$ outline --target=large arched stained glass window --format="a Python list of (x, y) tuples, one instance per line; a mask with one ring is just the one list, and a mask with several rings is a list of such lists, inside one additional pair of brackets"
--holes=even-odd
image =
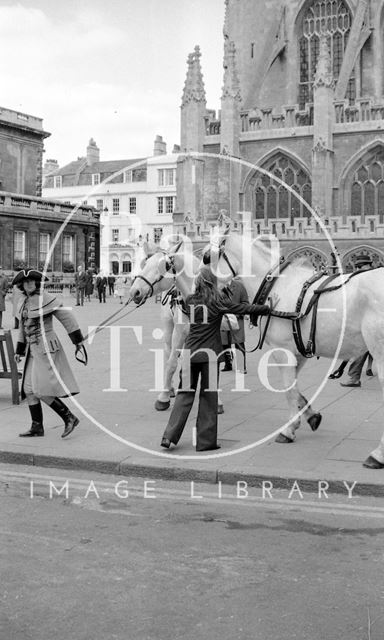
[[(327, 36), (334, 78), (336, 81), (339, 75), (352, 22), (352, 17), (348, 8), (343, 0), (315, 0), (304, 14), (299, 41), (300, 75), (299, 84), (299, 101), (300, 109), (304, 109), (306, 102), (313, 102), (313, 83), (317, 65), (320, 43), (320, 36), (325, 34)], [(346, 97), (353, 103), (356, 97), (355, 78), (353, 72), (348, 84)]]
[[(255, 218), (267, 221), (273, 219), (284, 219), (290, 222), (297, 217), (310, 217), (310, 212), (300, 199), (296, 197), (295, 192), (306, 202), (311, 205), (311, 180), (307, 172), (296, 162), (287, 156), (279, 154), (264, 167), (272, 176), (258, 173), (254, 183), (255, 191)], [(290, 190), (273, 178), (274, 175), (281, 181), (290, 186)]]
[(380, 146), (374, 152), (370, 152), (353, 173), (351, 188), (351, 202), (350, 211), (352, 215), (357, 215), (361, 216), (363, 221), (365, 216), (378, 216), (380, 224), (384, 222), (384, 147)]

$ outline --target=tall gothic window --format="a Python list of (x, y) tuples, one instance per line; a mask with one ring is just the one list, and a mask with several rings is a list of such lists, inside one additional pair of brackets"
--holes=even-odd
[[(310, 217), (310, 213), (305, 205), (295, 196), (295, 192), (299, 195), (310, 205), (312, 193), (311, 190), (311, 180), (308, 174), (295, 161), (285, 155), (280, 155), (265, 167), (273, 176), (257, 174), (255, 185), (255, 199), (256, 219), (263, 219), (266, 221), (273, 219), (285, 219), (292, 223), (294, 218), (299, 217)], [(292, 188), (287, 189), (272, 177), (275, 176)]]
[(365, 216), (379, 216), (379, 223), (384, 223), (384, 147), (379, 147), (365, 159), (353, 174), (351, 189), (351, 205), (350, 210), (352, 215), (359, 215), (364, 222)]
[[(328, 38), (328, 42), (334, 78), (336, 81), (340, 72), (353, 18), (343, 0), (314, 0), (304, 16), (302, 24), (301, 36), (299, 40), (300, 73), (299, 88), (299, 101), (300, 109), (304, 109), (306, 102), (313, 102), (313, 83), (319, 54), (320, 36), (325, 33)], [(348, 85), (346, 96), (352, 103), (356, 98), (355, 78), (354, 73), (352, 73)]]

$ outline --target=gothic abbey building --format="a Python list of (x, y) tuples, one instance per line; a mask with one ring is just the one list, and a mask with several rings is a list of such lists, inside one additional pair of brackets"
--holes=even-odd
[(384, 0), (225, 0), (223, 83), (219, 116), (207, 108), (199, 46), (190, 54), (181, 108), (181, 156), (178, 163), (175, 227), (197, 241), (202, 240), (222, 210), (231, 218), (233, 227), (240, 229), (246, 219), (250, 219), (254, 234), (272, 233), (278, 236), (285, 256), (306, 254), (316, 266), (332, 266), (331, 248), (320, 220), (332, 238), (345, 270), (352, 270), (356, 254), (369, 254), (377, 266), (384, 262)]

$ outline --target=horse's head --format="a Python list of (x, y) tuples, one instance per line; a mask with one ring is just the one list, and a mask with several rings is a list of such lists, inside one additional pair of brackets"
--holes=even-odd
[(129, 298), (130, 296), (137, 305), (141, 303), (154, 294), (168, 290), (173, 284), (175, 275), (172, 266), (172, 261), (165, 252), (159, 251), (147, 258), (142, 262), (140, 271), (136, 273), (131, 287), (129, 293)]
[(209, 247), (203, 251), (203, 264), (209, 264), (219, 283), (223, 286), (237, 276), (244, 278), (263, 276), (272, 268), (279, 263), (280, 255), (279, 243), (276, 237), (264, 236), (256, 238), (235, 233), (229, 233), (227, 229), (226, 232), (212, 237)]

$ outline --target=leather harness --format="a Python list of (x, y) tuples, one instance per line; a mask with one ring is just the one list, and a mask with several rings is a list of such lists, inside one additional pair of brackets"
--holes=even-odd
[[(332, 287), (326, 286), (341, 274), (333, 274), (328, 276), (323, 269), (310, 277), (303, 285), (296, 303), (295, 312), (283, 312), (271, 310), (271, 316), (289, 319), (292, 321), (292, 327), (294, 340), (299, 353), (306, 358), (310, 358), (316, 355), (316, 343), (315, 338), (316, 334), (317, 316), (318, 305), (321, 294), (338, 290), (349, 282), (352, 277), (356, 276), (359, 272), (355, 272), (350, 275), (348, 279), (337, 285)], [(253, 300), (253, 304), (264, 304), (270, 294), (275, 283), (279, 275), (292, 263), (281, 258), (279, 264), (271, 269), (264, 278)], [(306, 346), (303, 342), (301, 328), (301, 320), (309, 315), (312, 310), (312, 317), (309, 337)], [(304, 312), (302, 312), (302, 307), (305, 296), (309, 288), (320, 279), (325, 277), (325, 279), (313, 293), (311, 298)], [(251, 316), (251, 322), (256, 325), (257, 323), (257, 316), (254, 322)]]
[[(255, 349), (262, 348), (270, 322), (271, 317), (277, 317), (287, 319), (292, 321), (292, 325), (293, 335), (298, 352), (306, 358), (311, 358), (315, 356), (316, 350), (316, 333), (318, 305), (321, 294), (338, 290), (347, 284), (354, 276), (358, 275), (359, 271), (350, 274), (348, 278), (341, 283), (332, 287), (327, 287), (331, 281), (343, 274), (334, 274), (327, 276), (325, 269), (315, 273), (303, 284), (302, 289), (296, 303), (295, 312), (284, 312), (275, 310), (271, 307), (270, 313), (267, 319), (264, 329), (261, 333), (259, 343)], [(285, 260), (283, 256), (277, 265), (271, 268), (264, 277), (253, 300), (253, 304), (265, 304), (269, 298), (270, 294), (277, 279), (281, 274), (292, 262)], [(303, 342), (301, 328), (301, 320), (309, 315), (312, 310), (312, 317), (309, 337), (306, 346)], [(326, 278), (313, 293), (305, 311), (302, 313), (302, 307), (305, 296), (309, 288), (321, 278)], [(233, 274), (236, 275), (234, 270), (225, 252), (225, 239), (219, 245), (220, 254), (225, 260)], [(252, 324), (257, 325), (258, 321), (258, 317), (251, 314), (250, 319)]]

